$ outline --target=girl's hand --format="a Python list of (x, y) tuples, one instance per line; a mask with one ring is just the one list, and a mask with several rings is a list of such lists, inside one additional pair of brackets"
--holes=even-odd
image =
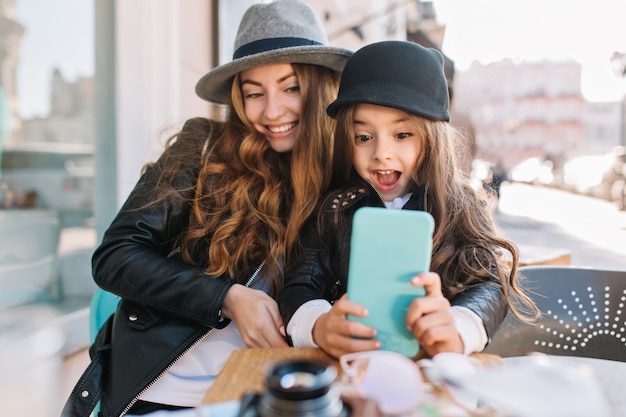
[(223, 316), (232, 320), (236, 323), (238, 331), (247, 347), (284, 347), (288, 346), (281, 333), (283, 322), (276, 301), (262, 291), (249, 288), (239, 284), (234, 284), (227, 293), (222, 306), (222, 312)]
[(426, 272), (415, 276), (410, 283), (415, 286), (425, 286), (426, 296), (415, 298), (410, 306), (406, 316), (407, 328), (412, 332), (422, 348), (432, 357), (441, 352), (450, 352), (463, 353), (464, 347), (461, 337), (457, 330), (450, 303), (443, 295), (441, 289), (441, 280), (438, 274), (433, 272)]
[(360, 317), (366, 317), (368, 313), (364, 307), (356, 303), (349, 301), (345, 293), (333, 306), (330, 311), (321, 315), (316, 322), (313, 329), (313, 339), (316, 344), (327, 353), (332, 356), (337, 358), (342, 355), (348, 353), (367, 350), (374, 350), (380, 348), (380, 341), (371, 339), (376, 335), (376, 330), (370, 326), (347, 319), (346, 315), (349, 314)]

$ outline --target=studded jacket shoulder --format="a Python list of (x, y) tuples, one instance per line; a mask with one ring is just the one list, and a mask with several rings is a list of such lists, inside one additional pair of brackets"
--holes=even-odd
[[(279, 307), (286, 326), (298, 308), (306, 302), (317, 299), (324, 299), (333, 303), (346, 292), (352, 221), (355, 211), (362, 207), (384, 207), (384, 203), (373, 187), (365, 181), (349, 188), (331, 193), (322, 206), (317, 218), (309, 222), (303, 235), (303, 250), (299, 260), (288, 269), (285, 278), (285, 285), (278, 298)], [(501, 286), (496, 283), (481, 283), (470, 288), (451, 300), (451, 305), (462, 305), (474, 311), (483, 321), (489, 340), (498, 329), (507, 311), (507, 304)], [(427, 194), (428, 184), (422, 184), (414, 188), (408, 201), (403, 208), (409, 210), (425, 210), (427, 206)]]

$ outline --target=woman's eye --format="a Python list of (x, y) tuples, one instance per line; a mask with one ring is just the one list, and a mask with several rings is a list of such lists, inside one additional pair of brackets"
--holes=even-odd
[(295, 85), (295, 86), (288, 87), (286, 91), (289, 92), (296, 92), (296, 93), (300, 91), (300, 87), (299, 85)]
[(254, 92), (250, 92), (252, 93), (244, 93), (244, 98), (246, 99), (250, 99), (257, 98), (262, 96), (262, 93)]

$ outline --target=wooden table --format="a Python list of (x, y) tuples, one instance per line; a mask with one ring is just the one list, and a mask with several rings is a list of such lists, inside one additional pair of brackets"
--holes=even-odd
[[(232, 417), (236, 415), (236, 408), (232, 405), (241, 399), (245, 393), (265, 391), (265, 374), (272, 365), (285, 360), (310, 359), (336, 366), (340, 379), (341, 371), (338, 361), (316, 348), (276, 348), (272, 349), (249, 349), (234, 351), (202, 402), (207, 407), (200, 407), (212, 411), (206, 415), (214, 416), (214, 408), (230, 404), (232, 409), (224, 413), (215, 415)], [(626, 398), (623, 394), (623, 388), (626, 384), (626, 363), (613, 361), (587, 358), (563, 356), (550, 356), (551, 359), (565, 366), (573, 366), (581, 364), (592, 367), (601, 389), (607, 397), (613, 416), (626, 416)], [(480, 353), (471, 355), (487, 366), (506, 365), (509, 360), (523, 360), (530, 357), (502, 358), (496, 355)]]
[(520, 244), (518, 247), (520, 255), (520, 266), (552, 265), (571, 265), (571, 251), (563, 248), (529, 245), (524, 245)]
[[(338, 372), (338, 379), (342, 376), (338, 361), (317, 348), (268, 348), (266, 349), (246, 349), (233, 352), (204, 399), (202, 404), (211, 404), (236, 400), (240, 400), (243, 395), (250, 392), (262, 392), (265, 388), (265, 373), (273, 365), (281, 361), (302, 359), (317, 360), (336, 367)], [(495, 355), (478, 353), (473, 355), (486, 365), (502, 363), (502, 359)]]
[(273, 365), (281, 361), (302, 359), (317, 360), (329, 365), (333, 365), (340, 371), (339, 362), (317, 348), (258, 348), (256, 349), (246, 349), (234, 351), (229, 358), (223, 369), (219, 374), (203, 400), (203, 404), (209, 404), (241, 399), (244, 394), (251, 392), (259, 392), (265, 389), (265, 376), (268, 369)]

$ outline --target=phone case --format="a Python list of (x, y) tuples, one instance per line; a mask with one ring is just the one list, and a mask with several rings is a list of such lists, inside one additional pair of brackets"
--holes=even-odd
[(350, 320), (360, 321), (377, 329), (377, 337), (382, 343), (381, 349), (412, 356), (418, 353), (419, 345), (411, 332), (407, 330), (405, 317), (412, 300), (416, 297), (425, 295), (424, 287), (415, 287), (410, 284), (410, 279), (418, 273), (429, 271), (432, 247), (432, 236), (434, 229), (434, 218), (428, 213), (423, 211), (405, 210), (392, 210), (384, 208), (365, 207), (356, 211), (353, 221), (347, 288), (348, 298), (366, 307), (369, 311), (369, 316), (365, 318), (349, 316)]

